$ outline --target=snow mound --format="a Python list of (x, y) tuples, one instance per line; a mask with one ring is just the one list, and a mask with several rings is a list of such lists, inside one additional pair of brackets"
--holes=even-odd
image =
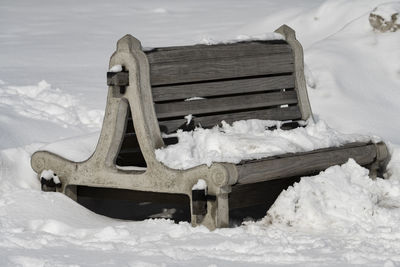
[(51, 121), (62, 125), (65, 127), (71, 125), (75, 126), (80, 125), (84, 125), (88, 127), (100, 127), (102, 120), (103, 112), (98, 110), (89, 110), (83, 106), (80, 105), (78, 98), (59, 89), (54, 89), (46, 81), (42, 80), (37, 85), (29, 86), (6, 86), (0, 87), (0, 108), (11, 110), (25, 117), (35, 119)]
[[(310, 120), (306, 127), (300, 127), (290, 130), (283, 130), (279, 128), (280, 121), (250, 120), (235, 121), (231, 126), (223, 121), (221, 127), (217, 126), (211, 129), (196, 128), (194, 131), (179, 131), (175, 134), (167, 136), (178, 136), (179, 143), (155, 150), (156, 158), (170, 168), (179, 169), (188, 169), (203, 164), (210, 166), (213, 162), (221, 162), (238, 163), (243, 160), (251, 159), (255, 159), (287, 153), (303, 152), (323, 148), (340, 146), (352, 142), (368, 142), (372, 138), (364, 135), (346, 134), (342, 134), (330, 128), (322, 121), (315, 123)], [(278, 126), (277, 130), (268, 130), (268, 127)]]
[[(37, 149), (37, 146), (30, 146), (32, 147), (20, 148), (13, 148), (2, 150), (0, 150), (0, 197), (7, 193), (17, 191), (15, 190), (27, 189), (35, 191), (36, 190), (40, 190), (40, 184), (36, 174), (32, 169), (30, 165), (30, 159), (32, 151)], [(1, 203), (1, 197), (0, 200)]]
[(99, 129), (102, 122), (104, 112), (101, 110), (87, 108), (82, 102), (81, 95), (71, 94), (57, 88), (53, 88), (50, 84), (43, 80), (36, 85), (20, 86), (0, 84), (0, 149), (17, 147), (39, 142), (50, 142), (75, 135), (79, 135)]
[(356, 163), (352, 158), (341, 166), (333, 166), (315, 176), (302, 178), (300, 182), (282, 192), (267, 214), (263, 221), (274, 224), (283, 224), (300, 228), (312, 228), (320, 230), (343, 231), (385, 231), (390, 232), (398, 227), (400, 219), (400, 180), (392, 179), (385, 180), (380, 178), (373, 180), (368, 176), (369, 171)]
[(78, 162), (86, 160), (92, 155), (95, 150), (97, 142), (99, 138), (100, 132), (96, 132), (92, 133), (71, 138), (67, 138), (53, 143), (47, 144), (39, 148), (39, 150), (49, 151), (67, 159), (73, 161)]

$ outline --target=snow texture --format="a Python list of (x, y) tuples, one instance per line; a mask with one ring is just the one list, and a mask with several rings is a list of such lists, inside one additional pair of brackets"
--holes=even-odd
[(207, 184), (205, 180), (201, 179), (199, 179), (196, 184), (192, 187), (192, 190), (206, 190), (207, 188)]
[(122, 66), (120, 65), (116, 65), (112, 66), (109, 70), (109, 72), (115, 72), (113, 73), (120, 72), (122, 71)]
[(226, 44), (230, 44), (239, 42), (252, 41), (264, 41), (279, 40), (283, 40), (284, 38), (281, 34), (273, 32), (269, 32), (271, 33), (266, 33), (254, 35), (238, 35), (234, 38), (229, 40), (217, 40), (210, 38), (204, 38), (198, 43), (207, 45)]
[(375, 231), (392, 232), (400, 220), (400, 214), (398, 210), (400, 202), (400, 179), (394, 179), (384, 180), (380, 178), (373, 180), (368, 176), (368, 170), (359, 166), (354, 160), (350, 159), (347, 163), (341, 166), (334, 166), (316, 176), (303, 179), (298, 183), (283, 192), (268, 212), (263, 222), (267, 222), (292, 226), (312, 228), (320, 230), (328, 230), (342, 232), (347, 230), (350, 234), (359, 231)]
[(27, 86), (22, 86), (0, 85), (0, 123), (0, 148), (7, 148), (19, 145), (26, 145), (35, 142), (47, 140), (48, 141), (56, 140), (62, 137), (86, 133), (100, 128), (104, 111), (97, 109), (90, 109), (81, 104), (79, 97), (65, 92), (57, 88), (53, 88), (47, 81), (41, 80), (37, 85)]
[(380, 5), (374, 9), (371, 13), (372, 14), (377, 15), (381, 17), (386, 21), (391, 21), (393, 15), (397, 15), (399, 19), (400, 17), (400, 1), (395, 1), (397, 2), (391, 2)]
[(43, 170), (41, 174), (40, 175), (41, 179), (44, 179), (48, 181), (53, 180), (53, 181), (55, 184), (59, 184), (61, 183), (59, 177), (55, 174), (53, 170)]
[[(27, 0), (16, 1), (4, 0), (0, 6), (0, 131), (0, 266), (263, 266), (400, 266), (400, 192), (400, 120), (396, 119), (400, 111), (400, 33), (378, 34), (372, 31), (368, 21), (369, 12), (388, 0), (278, 0), (232, 1), (167, 1), (112, 1), (56, 1), (44, 0), (34, 4)], [(317, 124), (323, 120), (332, 128), (341, 132), (381, 136), (390, 146), (391, 159), (384, 179), (369, 180), (366, 170), (351, 161), (341, 166), (335, 166), (316, 176), (302, 178), (300, 182), (281, 194), (264, 220), (211, 232), (203, 227), (192, 228), (188, 223), (175, 224), (167, 219), (151, 219), (139, 222), (117, 220), (94, 214), (60, 193), (40, 192), (40, 182), (30, 166), (30, 155), (42, 147), (72, 159), (85, 160), (92, 154), (97, 143), (107, 92), (104, 76), (108, 60), (118, 39), (129, 33), (140, 39), (144, 47), (153, 47), (194, 44), (203, 41), (213, 43), (272, 32), (283, 23), (293, 27), (304, 49), (308, 92)], [(175, 211), (160, 210), (167, 217)]]
[[(221, 126), (216, 126), (211, 129), (196, 128), (194, 131), (184, 131), (180, 130), (175, 134), (168, 135), (178, 137), (178, 142), (179, 143), (155, 150), (157, 160), (169, 167), (175, 169), (188, 169), (200, 165), (205, 164), (209, 166), (214, 162), (221, 162), (238, 163), (243, 160), (258, 159), (271, 156), (288, 153), (303, 152), (322, 148), (337, 147), (352, 142), (367, 142), (371, 140), (369, 136), (353, 134), (342, 134), (330, 128), (322, 121), (315, 123), (311, 120), (309, 120), (306, 127), (300, 127), (290, 130), (284, 130), (280, 129), (280, 121), (246, 120), (241, 121), (237, 121), (230, 125), (223, 121)], [(277, 130), (267, 130), (273, 126), (278, 126)]]
[(193, 117), (192, 114), (188, 114), (190, 115), (187, 115), (183, 118), (185, 118), (187, 122), (186, 121), (186, 125), (189, 125), (191, 122)]
[(185, 101), (193, 101), (205, 99), (204, 97), (191, 97), (184, 100)]

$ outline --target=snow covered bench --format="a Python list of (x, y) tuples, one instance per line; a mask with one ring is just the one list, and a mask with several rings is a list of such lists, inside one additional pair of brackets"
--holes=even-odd
[[(282, 128), (298, 127), (298, 122), (313, 118), (307, 94), (304, 76), (302, 47), (295, 38), (295, 32), (285, 24), (275, 31), (283, 36), (282, 40), (251, 41), (223, 44), (157, 48), (143, 52), (140, 42), (128, 34), (118, 41), (117, 49), (110, 59), (110, 67), (112, 71), (108, 73), (109, 88), (105, 116), (98, 144), (93, 155), (85, 162), (73, 162), (49, 152), (39, 151), (32, 156), (32, 167), (40, 175), (42, 171), (50, 169), (57, 173), (62, 185), (54, 190), (62, 192), (76, 200), (81, 195), (90, 194), (90, 188), (102, 188), (125, 189), (123, 194), (140, 196), (140, 192), (149, 192), (186, 195), (191, 203), (191, 221), (193, 225), (203, 224), (211, 229), (229, 226), (229, 210), (263, 203), (268, 196), (269, 181), (279, 179), (283, 180), (317, 173), (332, 165), (341, 164), (352, 158), (362, 165), (370, 168), (372, 177), (381, 169), (388, 153), (384, 143), (360, 142), (306, 152), (285, 154), (254, 160), (243, 161), (238, 164), (226, 163), (214, 163), (209, 166), (203, 165), (185, 170), (170, 169), (156, 159), (155, 150), (177, 142), (176, 138), (164, 136), (179, 130), (190, 130), (197, 126), (208, 128), (218, 125), (222, 121), (231, 122), (248, 119), (277, 120), (288, 122)], [(135, 190), (131, 194), (125, 190)]]

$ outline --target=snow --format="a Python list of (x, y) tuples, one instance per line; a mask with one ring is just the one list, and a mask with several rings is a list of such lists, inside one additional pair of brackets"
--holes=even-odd
[(186, 121), (186, 125), (189, 125), (192, 120), (193, 116), (192, 114), (189, 114), (184, 117), (185, 118), (187, 122)]
[(168, 13), (168, 10), (164, 8), (155, 8), (157, 9), (153, 9), (152, 12), (156, 13), (160, 13), (160, 14), (164, 13)]
[(207, 188), (207, 184), (205, 180), (201, 179), (200, 178), (194, 186), (193, 184), (192, 190), (206, 190)]
[(67, 159), (79, 162), (87, 159), (91, 156), (94, 151), (98, 141), (99, 137), (99, 132), (94, 132), (96, 133), (92, 133), (76, 137), (63, 139), (59, 141), (40, 146), (40, 149), (56, 153), (61, 156)]
[(113, 73), (117, 72), (121, 72), (122, 70), (122, 66), (120, 65), (116, 65), (112, 66), (109, 70), (109, 72), (115, 72)]
[[(342, 134), (330, 128), (321, 120), (315, 123), (310, 119), (305, 127), (300, 127), (290, 130), (281, 130), (278, 121), (250, 120), (237, 121), (230, 125), (223, 121), (221, 126), (216, 126), (211, 129), (196, 128), (194, 131), (186, 131), (178, 130), (177, 134), (166, 135), (166, 137), (178, 136), (178, 142), (179, 143), (155, 150), (157, 160), (169, 167), (175, 169), (188, 169), (203, 164), (210, 166), (213, 162), (221, 162), (238, 163), (243, 160), (258, 159), (271, 156), (288, 153), (303, 152), (324, 148), (341, 146), (347, 143), (356, 142), (367, 142), (371, 141), (371, 137), (363, 135), (353, 134)], [(276, 125), (279, 127), (275, 130), (268, 130), (268, 128)]]
[(191, 97), (184, 100), (185, 101), (193, 101), (205, 99), (204, 97)]
[(284, 38), (280, 33), (270, 32), (266, 33), (251, 35), (238, 35), (234, 38), (229, 40), (218, 40), (210, 38), (204, 38), (199, 41), (199, 44), (211, 45), (222, 44), (228, 44), (247, 41), (264, 41), (279, 40), (283, 40)]
[[(400, 164), (400, 122), (396, 115), (400, 113), (400, 49), (400, 33), (374, 33), (368, 22), (369, 13), (387, 0), (307, 0), (237, 1), (160, 1), (96, 1), (96, 5), (89, 1), (71, 1), (65, 2), (45, 0), (40, 2), (3, 0), (0, 5), (0, 123), (0, 266), (262, 266), (268, 265), (315, 266), (347, 266), (351, 265), (396, 266), (400, 264), (399, 198)], [(98, 139), (107, 91), (104, 74), (108, 69), (108, 60), (119, 38), (129, 33), (141, 40), (144, 47), (195, 44), (203, 41), (211, 43), (242, 39), (271, 32), (283, 24), (293, 27), (304, 49), (309, 97), (317, 123), (324, 121), (332, 128), (341, 132), (379, 136), (390, 145), (391, 159), (385, 179), (368, 179), (365, 170), (351, 161), (341, 166), (335, 166), (314, 177), (306, 177), (279, 196), (268, 216), (261, 221), (211, 232), (203, 227), (192, 228), (188, 223), (175, 224), (166, 219), (151, 219), (140, 222), (116, 220), (94, 214), (61, 194), (40, 191), (40, 183), (30, 166), (30, 154), (42, 147), (72, 159), (85, 160), (93, 152)], [(174, 211), (165, 210), (166, 216)]]
[(386, 180), (379, 178), (375, 180), (369, 179), (368, 170), (358, 165), (354, 160), (350, 159), (347, 163), (340, 166), (334, 166), (316, 176), (303, 180), (283, 192), (268, 212), (264, 222), (317, 229), (351, 233), (361, 231), (369, 232), (374, 231), (390, 233), (396, 228), (400, 219), (400, 183), (400, 179), (390, 179)]
[[(7, 148), (24, 145), (40, 141), (54, 141), (61, 138), (79, 134), (87, 133), (87, 131), (96, 131), (100, 128), (104, 111), (97, 109), (90, 109), (82, 105), (79, 96), (73, 95), (57, 88), (54, 88), (43, 79), (37, 85), (25, 86), (0, 85), (0, 123), (0, 148)], [(29, 125), (29, 129), (20, 130)], [(65, 133), (68, 127), (69, 134)]]
[(48, 181), (53, 180), (53, 181), (55, 184), (59, 184), (61, 183), (59, 177), (55, 174), (53, 170), (43, 170), (41, 174), (40, 175), (41, 179), (44, 179)]
[(390, 2), (380, 5), (374, 9), (371, 13), (382, 17), (385, 21), (390, 21), (392, 20), (392, 16), (397, 14), (398, 19), (399, 18), (400, 10), (400, 2), (398, 1), (396, 2)]
[[(208, 266), (213, 263), (218, 266), (271, 265), (287, 264), (301, 266), (307, 265), (344, 266), (355, 264), (378, 266), (395, 266), (399, 261), (400, 250), (398, 222), (399, 210), (395, 205), (399, 205), (398, 179), (372, 181), (365, 176), (366, 170), (350, 162), (341, 167), (333, 167), (320, 176), (304, 179), (292, 189), (300, 198), (299, 203), (314, 204), (308, 212), (320, 211), (312, 222), (320, 222), (311, 224), (307, 221), (294, 221), (291, 226), (279, 221), (272, 221), (249, 222), (240, 227), (210, 231), (203, 227), (192, 228), (188, 223), (174, 224), (171, 220), (153, 219), (140, 222), (130, 222), (110, 219), (92, 213), (61, 194), (41, 192), (37, 190), (20, 188), (8, 192), (1, 188), (0, 212), (1, 216), (0, 263), (4, 266), (27, 265), (42, 262), (50, 266), (82, 266), (103, 265), (124, 266), (179, 265)], [(282, 193), (276, 203), (290, 209), (295, 207), (291, 197)], [(381, 204), (376, 202), (375, 196), (383, 196), (391, 206)], [(287, 220), (291, 218), (289, 212), (285, 215), (285, 210), (273, 208)], [(315, 188), (316, 197), (304, 185), (304, 181)], [(298, 215), (306, 213), (308, 205), (300, 205)], [(351, 183), (355, 190), (348, 186), (340, 188), (341, 182)], [(331, 222), (326, 228), (318, 218)], [(363, 207), (375, 209), (375, 214), (371, 213)], [(311, 203), (304, 201), (312, 198), (319, 201)], [(342, 192), (339, 198), (331, 193)], [(393, 148), (400, 154), (400, 148)], [(332, 194), (324, 195), (327, 191)], [(332, 204), (340, 205), (335, 208)], [(352, 216), (338, 216), (344, 214)], [(323, 185), (326, 180), (329, 184)], [(313, 218), (310, 214), (307, 218)]]

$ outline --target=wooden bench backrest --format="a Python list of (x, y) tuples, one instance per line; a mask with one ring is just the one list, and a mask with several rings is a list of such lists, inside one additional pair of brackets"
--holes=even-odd
[[(302, 118), (301, 109), (298, 104), (298, 96), (295, 88), (296, 84), (294, 54), (290, 45), (285, 40), (275, 40), (271, 41), (254, 41), (229, 44), (203, 45), (158, 48), (145, 52), (150, 66), (150, 80), (155, 110), (161, 133), (172, 133), (186, 125), (187, 121), (184, 117), (190, 114), (193, 116), (194, 126), (201, 126), (205, 128), (210, 128), (218, 124), (223, 120), (229, 123), (239, 120), (252, 119), (275, 120), (298, 120)], [(116, 164), (123, 166), (146, 166), (145, 162), (136, 137), (131, 116), (129, 112), (125, 135)], [(187, 100), (195, 97), (204, 99), (188, 101)]]
[[(146, 52), (150, 66), (150, 79), (155, 109), (161, 132), (168, 133), (175, 132), (178, 128), (186, 123), (185, 116), (191, 114), (196, 125), (208, 128), (218, 124), (223, 120), (229, 123), (245, 119), (296, 120), (301, 118), (301, 113), (297, 104), (298, 100), (295, 89), (294, 66), (294, 57), (290, 46), (285, 40), (276, 40), (272, 41), (256, 41), (228, 44), (204, 45), (158, 48)], [(203, 98), (204, 99), (187, 101), (189, 98)]]

